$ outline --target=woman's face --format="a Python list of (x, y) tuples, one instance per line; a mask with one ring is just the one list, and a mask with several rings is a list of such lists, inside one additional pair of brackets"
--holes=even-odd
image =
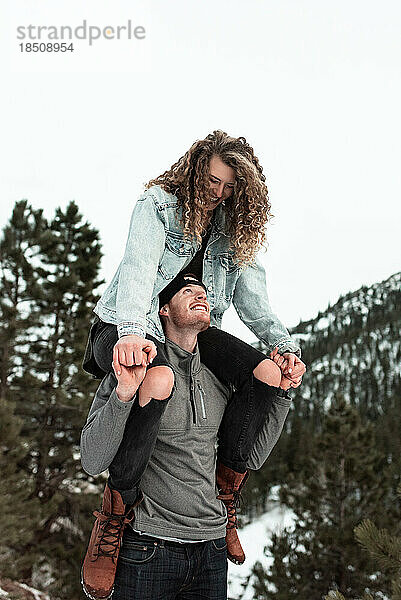
[(215, 155), (210, 159), (209, 170), (209, 176), (211, 199), (208, 199), (206, 205), (206, 210), (213, 210), (223, 201), (230, 197), (233, 192), (235, 181), (235, 171), (223, 162), (219, 157)]

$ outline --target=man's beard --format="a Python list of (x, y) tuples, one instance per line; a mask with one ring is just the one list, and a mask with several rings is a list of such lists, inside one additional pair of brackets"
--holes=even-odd
[(200, 332), (206, 330), (210, 325), (210, 318), (207, 320), (199, 319), (195, 313), (192, 319), (188, 319), (188, 315), (181, 315), (178, 311), (171, 314), (173, 324), (176, 328), (181, 329), (191, 330)]

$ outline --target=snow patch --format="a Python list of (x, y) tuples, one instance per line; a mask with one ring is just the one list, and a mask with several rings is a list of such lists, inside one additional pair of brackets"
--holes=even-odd
[(290, 528), (294, 525), (295, 517), (294, 512), (284, 506), (274, 502), (271, 509), (260, 517), (238, 531), (240, 539), (246, 555), (246, 559), (243, 565), (235, 565), (228, 560), (228, 582), (229, 598), (237, 598), (241, 597), (242, 600), (252, 600), (254, 596), (252, 578), (250, 578), (245, 591), (242, 584), (249, 578), (252, 568), (256, 562), (260, 562), (265, 569), (269, 569), (273, 562), (273, 558), (269, 556), (264, 556), (264, 549), (269, 543), (274, 533), (279, 534), (286, 528)]
[(23, 583), (19, 583), (19, 586), (31, 593), (34, 596), (35, 600), (43, 600), (44, 596), (46, 598), (48, 598), (48, 596), (44, 594), (33, 588), (32, 588), (27, 585)]
[(328, 317), (321, 317), (317, 322), (314, 327), (314, 330), (317, 331), (324, 330), (328, 328), (333, 319), (334, 318), (329, 319)]

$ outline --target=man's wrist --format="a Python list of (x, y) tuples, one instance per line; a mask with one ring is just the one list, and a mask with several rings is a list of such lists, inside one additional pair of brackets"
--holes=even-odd
[(277, 397), (282, 398), (289, 399), (287, 400), (292, 400), (292, 398), (288, 390), (285, 390), (281, 388), (278, 388), (277, 393)]
[(116, 394), (119, 400), (125, 403), (130, 402), (136, 394), (136, 390), (132, 392), (132, 391), (123, 390), (117, 386), (116, 389)]

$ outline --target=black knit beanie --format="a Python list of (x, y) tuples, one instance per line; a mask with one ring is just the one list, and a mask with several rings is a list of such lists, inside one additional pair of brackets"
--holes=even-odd
[(184, 273), (180, 272), (159, 294), (159, 307), (162, 307), (169, 302), (178, 291), (189, 284), (196, 285), (203, 287), (206, 293), (206, 288), (204, 284), (200, 281), (191, 273)]

